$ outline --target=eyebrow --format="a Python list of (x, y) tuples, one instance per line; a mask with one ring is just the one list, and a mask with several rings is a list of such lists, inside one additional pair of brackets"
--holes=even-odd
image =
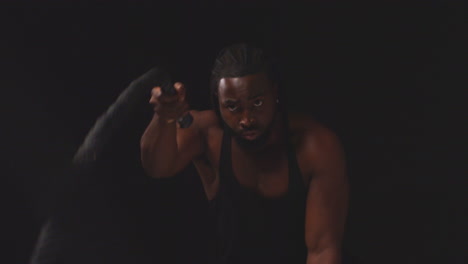
[(239, 101), (234, 99), (229, 98), (227, 99), (226, 99), (222, 102), (226, 104), (227, 103), (236, 103)]
[(251, 96), (248, 98), (249, 100), (260, 96), (262, 96), (266, 93), (263, 91), (262, 91), (258, 93), (252, 96)]
[[(230, 98), (228, 98), (224, 100), (223, 99), (223, 103), (237, 103), (239, 100), (234, 99)], [(252, 96), (249, 96), (248, 99), (250, 100), (257, 97), (262, 96), (266, 93), (263, 91), (262, 91)]]

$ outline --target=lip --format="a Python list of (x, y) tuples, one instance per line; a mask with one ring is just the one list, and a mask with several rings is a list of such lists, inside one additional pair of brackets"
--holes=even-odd
[(254, 131), (250, 131), (252, 132), (246, 132), (242, 133), (242, 137), (246, 138), (244, 139), (252, 140), (258, 137), (259, 133), (260, 132)]

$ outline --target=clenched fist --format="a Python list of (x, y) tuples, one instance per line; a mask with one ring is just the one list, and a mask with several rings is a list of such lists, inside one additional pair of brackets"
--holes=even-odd
[(188, 111), (189, 107), (185, 99), (185, 88), (183, 84), (179, 82), (175, 82), (174, 86), (176, 93), (172, 95), (165, 93), (163, 89), (159, 86), (154, 87), (151, 91), (151, 97), (149, 103), (153, 105), (153, 109), (160, 119), (167, 122), (167, 123), (171, 123), (183, 116), (184, 113)]

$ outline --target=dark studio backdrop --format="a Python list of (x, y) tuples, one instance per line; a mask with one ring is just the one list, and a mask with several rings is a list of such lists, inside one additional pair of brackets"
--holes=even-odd
[(421, 5), (393, 4), (374, 6), (319, 2), (311, 6), (249, 5), (241, 0), (241, 4), (205, 6), (191, 4), (167, 6), (144, 4), (107, 5), (101, 4), (5, 4), (1, 10), (2, 36), (1, 125), (1, 238), (3, 245), (0, 263), (28, 263), (43, 225), (49, 225), (52, 236), (48, 251), (64, 255), (70, 263), (211, 263), (210, 248), (214, 246), (213, 224), (199, 179), (191, 166), (173, 179), (155, 180), (145, 177), (138, 166), (138, 139), (149, 120), (148, 110), (131, 119), (121, 131), (115, 131), (114, 144), (108, 151), (113, 158), (90, 174), (77, 176), (69, 171), (71, 158), (96, 120), (116, 99), (120, 92), (134, 80), (155, 65), (164, 65), (177, 80), (186, 83), (190, 105), (196, 109), (209, 109), (208, 84), (211, 67), (218, 51), (226, 45), (241, 41), (253, 41), (281, 54), (284, 86), (292, 109), (309, 113), (334, 130), (341, 139), (347, 154), (351, 187), (350, 208), (343, 250), (353, 263), (462, 263), (466, 231), (463, 218), (466, 214), (465, 183), (462, 173), (463, 153), (461, 88), (466, 87), (463, 77), (463, 28), (458, 6), (432, 2)]

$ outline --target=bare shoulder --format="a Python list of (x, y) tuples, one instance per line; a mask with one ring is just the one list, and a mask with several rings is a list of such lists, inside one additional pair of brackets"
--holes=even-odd
[(204, 150), (204, 154), (201, 159), (196, 160), (196, 164), (200, 174), (205, 180), (210, 182), (214, 179), (214, 175), (201, 168), (207, 166), (213, 168), (218, 168), (219, 160), (223, 130), (221, 126), (220, 119), (214, 110), (204, 110), (202, 111), (193, 111), (189, 112), (194, 116), (194, 123), (196, 123), (203, 139), (205, 149)]
[(290, 129), (295, 137), (295, 142), (302, 143), (297, 146), (301, 148), (305, 147), (308, 149), (316, 149), (318, 148), (324, 150), (321, 148), (331, 147), (330, 144), (337, 144), (339, 140), (335, 132), (318, 121), (312, 117), (304, 114), (292, 114), (289, 116), (290, 120)]
[(302, 169), (309, 172), (314, 171), (323, 166), (339, 161), (343, 160), (343, 152), (340, 140), (334, 131), (319, 122), (310, 116), (302, 114), (290, 114), (290, 130), (292, 131), (294, 146), (295, 144), (298, 157)]
[(190, 112), (194, 119), (194, 125), (195, 127), (203, 138), (204, 143), (210, 148), (216, 147), (217, 146), (216, 142), (220, 141), (222, 134), (222, 129), (218, 115), (216, 114), (214, 110), (205, 110), (199, 111), (195, 110), (191, 110)]
[(194, 119), (194, 123), (197, 127), (199, 129), (204, 132), (206, 132), (210, 129), (215, 128), (219, 128), (220, 124), (219, 119), (214, 110), (200, 110), (202, 111), (194, 110), (190, 110), (190, 114), (192, 115)]

